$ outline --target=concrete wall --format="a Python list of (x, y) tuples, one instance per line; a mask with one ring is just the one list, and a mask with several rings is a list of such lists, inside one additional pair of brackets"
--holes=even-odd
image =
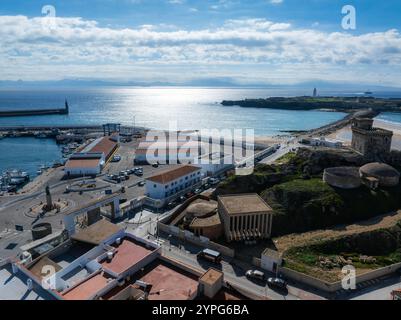
[(208, 248), (219, 252), (224, 255), (230, 257), (234, 257), (236, 252), (232, 249), (211, 241), (204, 237), (196, 237), (193, 233), (186, 230), (184, 231), (176, 227), (170, 226), (164, 224), (159, 222), (158, 225), (159, 230), (172, 235), (182, 240), (184, 240), (196, 245), (204, 248)]
[(100, 164), (98, 165), (93, 167), (87, 168), (82, 167), (80, 168), (65, 168), (64, 170), (66, 175), (71, 176), (93, 176), (97, 175), (101, 173), (101, 168)]
[[(280, 267), (278, 271), (286, 277), (295, 281), (300, 282), (328, 293), (334, 293), (337, 291), (342, 289), (342, 285), (341, 281), (330, 283), (313, 277), (290, 269), (284, 267)], [(358, 284), (375, 279), (390, 275), (397, 271), (401, 268), (401, 263), (395, 264), (366, 273), (357, 276), (356, 280), (356, 284)]]

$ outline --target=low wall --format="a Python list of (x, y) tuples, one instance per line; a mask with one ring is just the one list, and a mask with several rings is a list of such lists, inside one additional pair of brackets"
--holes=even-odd
[(254, 257), (252, 259), (252, 264), (257, 267), (260, 268), (261, 268), (261, 259)]
[(4, 259), (0, 259), (0, 269), (9, 264), (10, 262), (11, 264), (11, 258), (6, 258)]
[(158, 227), (160, 231), (170, 234), (182, 240), (184, 240), (201, 247), (206, 248), (217, 251), (226, 256), (233, 258), (235, 255), (235, 251), (232, 249), (211, 241), (204, 237), (198, 237), (189, 231), (185, 230), (181, 230), (177, 227), (169, 226), (159, 222)]
[[(280, 267), (279, 272), (288, 278), (295, 281), (300, 282), (328, 293), (334, 293), (337, 291), (342, 289), (342, 283), (341, 281), (330, 283), (296, 271), (284, 267)], [(392, 265), (369, 272), (359, 275), (357, 275), (356, 280), (357, 285), (367, 281), (387, 276), (392, 274), (401, 269), (401, 263), (397, 263)]]

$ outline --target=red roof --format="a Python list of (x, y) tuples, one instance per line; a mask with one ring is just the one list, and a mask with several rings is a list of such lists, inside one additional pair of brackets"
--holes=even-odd
[(104, 153), (105, 157), (108, 158), (115, 149), (116, 148), (118, 144), (109, 137), (104, 137), (90, 150), (88, 151), (91, 153)]
[(81, 283), (74, 287), (70, 290), (63, 294), (64, 299), (69, 300), (87, 300), (91, 298), (95, 295), (101, 290), (107, 286), (111, 278), (102, 272), (85, 280)]
[(175, 169), (167, 171), (151, 177), (146, 180), (162, 184), (165, 184), (178, 179), (181, 177), (185, 176), (194, 172), (201, 170), (201, 168), (196, 166), (188, 165), (184, 165)]
[(122, 242), (116, 249), (116, 253), (110, 262), (106, 259), (101, 263), (104, 269), (109, 270), (116, 273), (116, 274), (120, 274), (126, 271), (131, 267), (139, 262), (152, 253), (154, 249), (149, 249), (144, 246), (138, 242), (128, 238), (125, 238)]
[(71, 159), (73, 160), (68, 160), (65, 166), (65, 168), (89, 168), (96, 167), (100, 164), (100, 160), (98, 159)]

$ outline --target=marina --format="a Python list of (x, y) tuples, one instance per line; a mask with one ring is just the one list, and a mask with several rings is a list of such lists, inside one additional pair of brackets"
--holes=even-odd
[(39, 139), (30, 137), (14, 138), (7, 137), (0, 140), (0, 148), (2, 151), (0, 154), (0, 174), (2, 177), (2, 189), (6, 189), (6, 186), (12, 186), (11, 190), (17, 189), (36, 177), (44, 171), (53, 166), (55, 162), (62, 163), (62, 148), (58, 145), (56, 143), (54, 139)]

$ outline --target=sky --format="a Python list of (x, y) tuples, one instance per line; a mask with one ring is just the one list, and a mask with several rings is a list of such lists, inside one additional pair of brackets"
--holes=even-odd
[[(401, 0), (359, 0), (349, 1), (327, 0), (95, 0), (88, 1), (80, 0), (0, 0), (0, 80), (44, 81), (70, 79), (92, 79), (122, 82), (186, 84), (195, 83), (211, 84), (221, 82), (243, 85), (293, 85), (306, 82), (378, 85), (401, 87), (401, 18)], [(342, 8), (347, 5), (355, 9), (354, 29), (344, 28), (343, 20), (353, 15), (348, 11), (343, 13)]]

